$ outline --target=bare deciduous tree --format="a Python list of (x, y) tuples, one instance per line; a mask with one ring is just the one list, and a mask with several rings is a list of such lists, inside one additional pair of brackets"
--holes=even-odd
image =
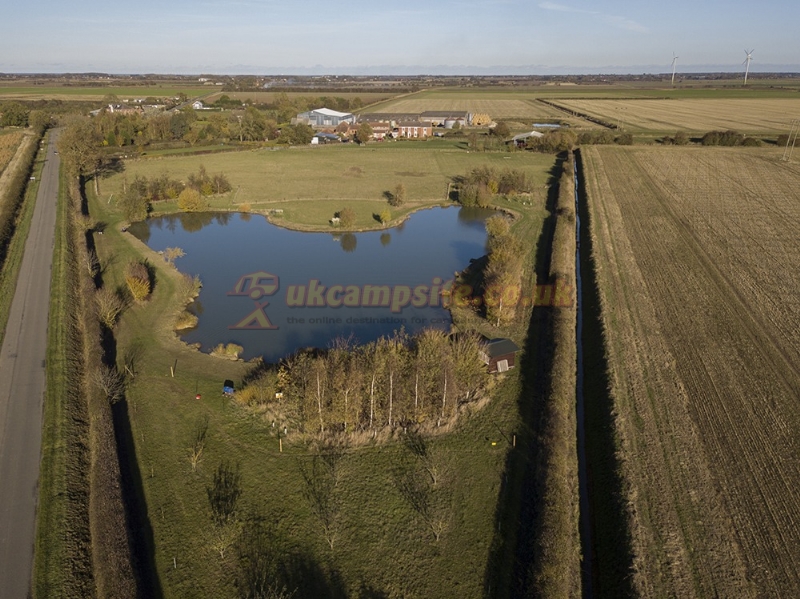
[(127, 303), (119, 290), (115, 291), (104, 286), (96, 292), (95, 297), (98, 313), (98, 317), (101, 323), (111, 330), (114, 327), (119, 316), (126, 307)]
[(207, 414), (196, 423), (193, 433), (191, 446), (189, 448), (189, 460), (192, 467), (192, 471), (195, 472), (204, 452), (209, 421)]
[(210, 536), (209, 546), (215, 553), (219, 554), (220, 559), (224, 560), (227, 552), (235, 543), (242, 529), (242, 523), (237, 521), (231, 521), (218, 526), (212, 527), (209, 534)]
[(106, 397), (112, 404), (122, 398), (124, 394), (125, 382), (124, 378), (120, 372), (115, 368), (106, 365), (102, 365), (91, 373), (91, 382), (104, 393)]

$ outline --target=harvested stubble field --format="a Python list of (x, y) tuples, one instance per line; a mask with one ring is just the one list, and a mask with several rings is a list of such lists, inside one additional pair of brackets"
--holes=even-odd
[(380, 107), (381, 111), (407, 113), (414, 113), (428, 111), (459, 111), (490, 114), (494, 118), (503, 118), (524, 117), (530, 119), (560, 119), (564, 114), (544, 104), (527, 100), (521, 97), (495, 98), (484, 99), (467, 97), (461, 98), (441, 98), (433, 96), (426, 98), (411, 97), (397, 100)]
[(222, 91), (213, 93), (204, 98), (205, 103), (213, 103), (220, 99), (223, 95), (227, 95), (229, 98), (256, 103), (272, 104), (281, 96), (285, 96), (291, 99), (298, 98), (318, 97), (321, 96), (351, 99), (359, 98), (366, 105), (386, 100), (390, 97), (391, 94), (366, 91), (362, 92), (340, 92), (333, 89), (331, 90), (320, 90), (317, 92), (285, 92), (263, 91), (244, 91), (226, 92)]
[(792, 119), (800, 117), (800, 98), (793, 99), (779, 98), (757, 99), (750, 98), (744, 99), (682, 98), (678, 99), (619, 100), (603, 99), (575, 100), (553, 100), (567, 109), (590, 115), (615, 124), (619, 122), (623, 128), (634, 130), (668, 132), (683, 130), (698, 132), (732, 129), (747, 133), (788, 133)]
[(368, 112), (417, 113), (427, 111), (459, 111), (488, 114), (494, 119), (514, 119), (526, 121), (529, 125), (533, 122), (567, 122), (572, 126), (593, 128), (597, 126), (583, 119), (570, 117), (560, 110), (538, 101), (533, 93), (521, 92), (507, 92), (503, 93), (493, 92), (477, 92), (470, 94), (442, 91), (431, 91), (413, 95), (386, 102), (369, 108)]
[(634, 556), (633, 585), (642, 596), (800, 597), (800, 519), (800, 465), (798, 447), (800, 380), (800, 314), (797, 231), (800, 224), (800, 165), (779, 162), (776, 150), (597, 148), (583, 149), (594, 251), (603, 313), (613, 402)]

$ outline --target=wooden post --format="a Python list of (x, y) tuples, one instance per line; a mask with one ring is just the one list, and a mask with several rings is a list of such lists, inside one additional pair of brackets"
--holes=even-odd
[(512, 447), (515, 447), (516, 445), (516, 435), (514, 434), (512, 438)]
[(282, 438), (279, 437), (279, 450), (281, 454), (282, 452)]

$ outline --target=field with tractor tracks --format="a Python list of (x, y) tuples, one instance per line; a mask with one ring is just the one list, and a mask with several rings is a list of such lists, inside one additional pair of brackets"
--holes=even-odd
[(596, 273), (602, 312), (611, 406), (633, 563), (631, 567), (634, 591), (643, 596), (800, 597), (800, 486), (800, 445), (797, 432), (800, 428), (800, 273), (796, 267), (800, 260), (800, 164), (780, 162), (781, 151), (772, 149), (645, 148), (588, 147), (582, 153)]
[(793, 119), (800, 117), (800, 98), (705, 98), (656, 99), (586, 99), (552, 100), (560, 106), (633, 131), (648, 131), (667, 132), (679, 130), (698, 132), (733, 129), (746, 133), (788, 133)]

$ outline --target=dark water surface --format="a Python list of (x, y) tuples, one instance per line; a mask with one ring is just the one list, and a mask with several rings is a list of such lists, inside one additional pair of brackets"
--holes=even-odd
[(181, 247), (186, 255), (175, 262), (180, 271), (201, 277), (203, 288), (192, 309), (199, 317), (198, 327), (182, 335), (187, 343), (199, 342), (206, 351), (220, 343), (235, 343), (244, 346), (243, 358), (262, 356), (268, 361), (276, 361), (302, 347), (328, 347), (334, 338), (352, 336), (356, 342), (365, 343), (404, 327), (409, 334), (427, 326), (446, 328), (450, 325), (450, 313), (442, 307), (438, 291), (472, 260), (485, 254), (485, 219), (495, 213), (489, 210), (455, 208), (432, 208), (412, 214), (404, 224), (390, 230), (350, 234), (308, 233), (287, 230), (270, 224), (263, 216), (232, 213), (198, 213), (159, 217), (132, 226), (130, 231), (157, 252), (170, 247)]

